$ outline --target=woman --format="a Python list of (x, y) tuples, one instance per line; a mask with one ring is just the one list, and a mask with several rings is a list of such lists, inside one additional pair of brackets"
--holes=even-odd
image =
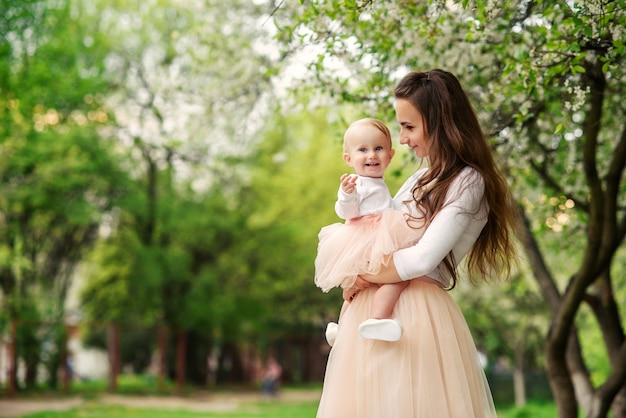
[[(405, 76), (394, 89), (396, 117), (400, 125), (400, 142), (413, 149), (417, 157), (428, 161), (428, 167), (417, 171), (405, 183), (394, 198), (394, 205), (407, 213), (407, 223), (427, 228), (417, 245), (395, 251), (378, 275), (362, 275), (352, 287), (344, 290), (344, 299), (352, 303), (340, 319), (338, 334), (329, 357), (322, 396), (317, 414), (318, 418), (384, 417), (401, 418), (483, 418), (496, 416), (492, 398), (470, 331), (460, 310), (448, 292), (456, 285), (458, 263), (467, 255), (467, 270), (474, 281), (487, 280), (500, 275), (507, 277), (514, 254), (513, 231), (515, 217), (508, 185), (496, 166), (490, 149), (467, 96), (455, 76), (448, 72), (436, 69), (428, 72), (412, 72)], [(364, 339), (358, 335), (358, 325), (369, 316), (369, 309), (377, 284), (395, 283), (409, 280), (409, 285), (402, 293), (393, 313), (407, 332), (395, 343)]]

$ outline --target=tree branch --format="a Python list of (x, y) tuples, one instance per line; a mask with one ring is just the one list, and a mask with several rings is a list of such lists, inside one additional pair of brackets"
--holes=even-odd
[(275, 7), (262, 24), (261, 26), (265, 26), (264, 25), (268, 20), (272, 18), (282, 5), (284, 2), (284, 0), (281, 0), (279, 4)]
[(546, 184), (558, 194), (562, 195), (571, 200), (575, 203), (575, 206), (587, 213), (589, 212), (589, 205), (585, 202), (568, 193), (560, 186), (556, 180), (550, 176), (546, 169), (545, 164), (538, 164), (533, 161), (529, 161), (530, 165), (533, 169)]
[(618, 145), (614, 151), (613, 158), (609, 167), (606, 178), (606, 191), (608, 207), (607, 208), (607, 214), (614, 214), (614, 223), (618, 226), (607, 232), (611, 233), (613, 245), (616, 247), (623, 241), (626, 234), (626, 209), (623, 210), (622, 219), (618, 219), (619, 212), (618, 207), (619, 203), (620, 181), (624, 173), (626, 166), (626, 124), (624, 124)]
[[(578, 208), (588, 214), (590, 209), (588, 204), (569, 193), (548, 173), (545, 162), (543, 164), (539, 164), (534, 161), (530, 160), (529, 163), (531, 167), (547, 185), (558, 194), (565, 196), (573, 201)], [(552, 151), (541, 144), (535, 129), (537, 120), (538, 120), (540, 109), (543, 109), (543, 106), (539, 106), (537, 111), (532, 118), (524, 123), (530, 141), (542, 150), (545, 155), (550, 155)]]
[(541, 288), (550, 309), (554, 313), (559, 310), (561, 296), (554, 280), (544, 259), (530, 227), (530, 223), (522, 206), (518, 204), (519, 217), (523, 221), (518, 223), (518, 229), (517, 234), (520, 238), (523, 247), (526, 253), (531, 269)]
[(626, 378), (626, 339), (621, 345), (621, 346), (615, 360), (611, 363), (611, 369), (609, 375), (603, 384), (597, 389), (597, 396), (601, 399), (603, 408), (604, 415), (597, 415), (600, 416), (605, 416), (610, 406), (610, 400), (614, 399), (614, 398), (622, 387), (623, 383)]

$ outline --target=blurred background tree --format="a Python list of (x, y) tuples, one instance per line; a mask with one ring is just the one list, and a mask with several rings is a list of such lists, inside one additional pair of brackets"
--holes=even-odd
[[(99, 38), (92, 36), (90, 25), (93, 21), (77, 19), (68, 4), (56, 3), (54, 8), (41, 1), (3, 1), (0, 29), (2, 36), (0, 68), (0, 109), (2, 146), (0, 156), (0, 177), (2, 181), (0, 244), (0, 282), (4, 320), (9, 321), (20, 319), (16, 342), (25, 364), (25, 386), (34, 387), (38, 365), (42, 359), (42, 345), (57, 347), (63, 336), (54, 325), (65, 317), (64, 305), (73, 272), (96, 240), (103, 216), (114, 208), (119, 197), (124, 193), (127, 175), (118, 164), (120, 160), (113, 143), (102, 139), (101, 132), (110, 122), (109, 114), (104, 106), (102, 91), (107, 87), (103, 75), (104, 46)], [(46, 356), (50, 385), (56, 384), (59, 357), (54, 349)], [(9, 378), (15, 381), (16, 369)]]

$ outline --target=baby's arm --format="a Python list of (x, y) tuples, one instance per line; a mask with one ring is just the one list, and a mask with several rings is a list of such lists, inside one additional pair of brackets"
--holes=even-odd
[(347, 194), (351, 194), (356, 188), (356, 181), (358, 177), (355, 175), (350, 175), (346, 173), (345, 173), (340, 177), (340, 181), (341, 189)]
[(355, 175), (343, 174), (340, 179), (341, 184), (338, 193), (338, 198), (335, 205), (335, 209), (338, 216), (342, 219), (351, 219), (360, 216), (359, 203), (358, 196), (356, 192), (356, 184), (357, 176)]

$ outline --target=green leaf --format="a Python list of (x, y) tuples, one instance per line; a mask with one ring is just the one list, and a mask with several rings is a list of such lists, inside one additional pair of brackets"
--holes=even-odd
[(554, 133), (557, 134), (561, 134), (563, 131), (563, 125), (562, 123), (558, 123), (555, 128)]

